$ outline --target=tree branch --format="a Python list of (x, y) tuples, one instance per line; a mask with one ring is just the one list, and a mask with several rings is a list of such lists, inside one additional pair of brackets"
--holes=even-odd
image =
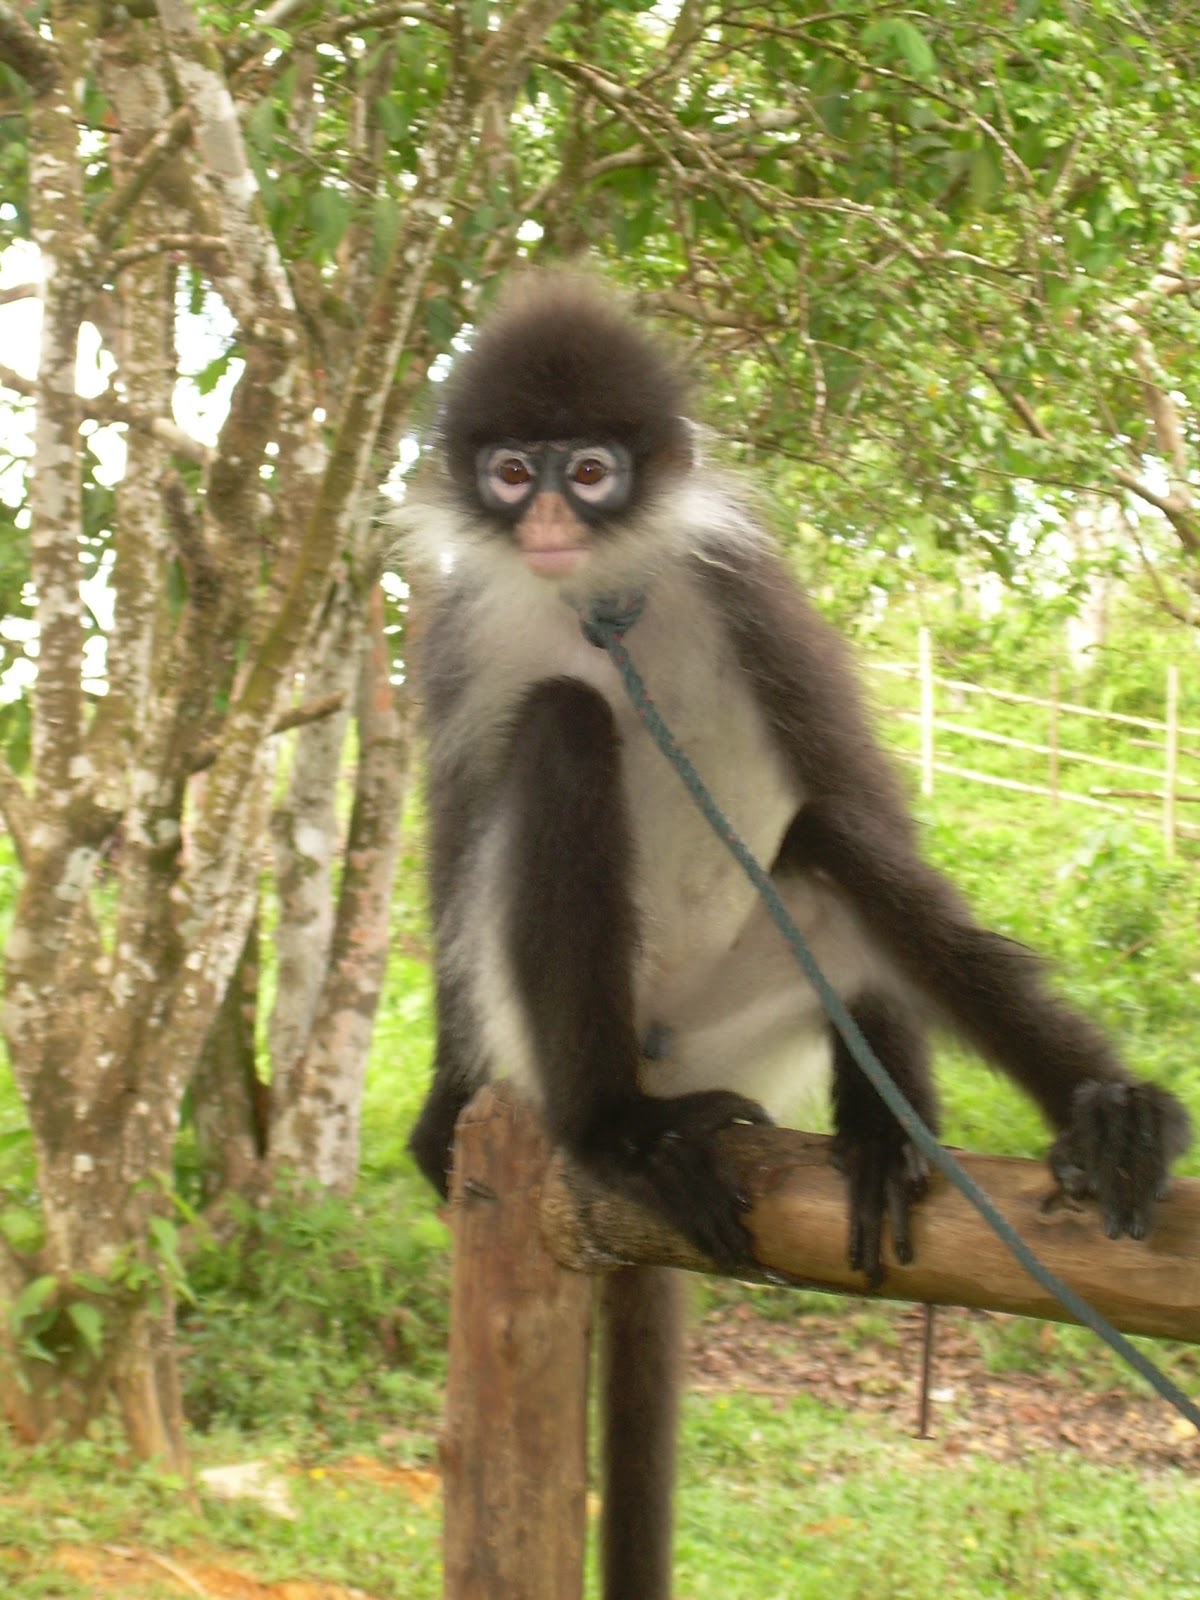
[(1114, 476), (1116, 482), (1161, 512), (1171, 525), (1185, 549), (1193, 554), (1200, 550), (1200, 521), (1195, 510), (1175, 493), (1161, 494), (1143, 478), (1124, 469), (1115, 469)]
[[(220, 225), (233, 261), (226, 278), (233, 309), (247, 335), (295, 341), (295, 307), (280, 256), (258, 198), (258, 187), (247, 161), (240, 122), (216, 51), (202, 33), (189, 0), (156, 0), (163, 34), (182, 93), (190, 108), (196, 146), (218, 200)], [(271, 335), (263, 325), (264, 319), (277, 325)]]
[(493, 93), (500, 82), (507, 82), (523, 63), (532, 43), (540, 41), (567, 6), (567, 0), (518, 0), (511, 13), (499, 29), (487, 36), (487, 42), (476, 55), (470, 67), (470, 80), (484, 92)]
[(42, 96), (57, 84), (59, 72), (58, 55), (52, 44), (46, 40), (8, 3), (0, 3), (0, 59), (28, 84), (35, 96)]
[[(213, 454), (210, 448), (186, 432), (168, 417), (148, 414), (110, 388), (80, 402), (83, 417), (104, 424), (121, 424), (153, 435), (173, 453), (202, 466), (210, 462)], [(0, 362), (0, 386), (28, 399), (36, 397), (36, 383)]]
[[(267, 737), (272, 737), (325, 718), (341, 710), (345, 704), (346, 696), (343, 692), (333, 692), (300, 704), (281, 714), (267, 731)], [(217, 757), (219, 746), (212, 740), (196, 752), (191, 761), (189, 770), (192, 774), (205, 770), (213, 764)]]
[(15, 847), (19, 864), (24, 866), (28, 860), (30, 828), (32, 824), (32, 808), (30, 799), (16, 775), (4, 760), (0, 757), (0, 810)]
[(36, 394), (36, 382), (4, 364), (0, 362), (0, 386), (9, 390), (25, 398), (33, 398)]
[[(114, 274), (162, 253), (169, 253), (196, 260), (215, 276), (227, 268), (227, 243), (223, 237), (198, 233), (174, 233), (161, 235), (115, 251), (109, 256), (109, 264)], [(217, 265), (217, 258), (226, 258), (224, 263)]]
[(125, 170), (122, 183), (96, 208), (92, 216), (92, 232), (97, 249), (102, 251), (108, 248), (126, 219), (160, 171), (162, 164), (186, 144), (192, 133), (192, 121), (190, 107), (180, 108), (142, 148)]
[[(1161, 512), (1171, 525), (1185, 549), (1193, 554), (1200, 550), (1200, 522), (1189, 493), (1159, 492), (1143, 477), (1126, 469), (1114, 468), (1111, 475), (1117, 484)], [(1054, 437), (1040, 421), (1027, 401), (1012, 389), (985, 363), (979, 363), (979, 369), (989, 380), (1029, 433), (1043, 442), (1054, 444)]]
[[(347, 381), (328, 461), (308, 517), (286, 594), (245, 680), (230, 720), (254, 745), (273, 712), (283, 675), (301, 647), (328, 579), (334, 555), (349, 538), (358, 498), (372, 477), (374, 448), (380, 420), (401, 352), (411, 334), (422, 288), (439, 239), (440, 222), (456, 182), (460, 161), (474, 131), (474, 108), (461, 73), (462, 63), (450, 56), (450, 71), (438, 117), (429, 127), (421, 148), (417, 179), (408, 201), (406, 224), (393, 245), (391, 258), (379, 277)], [(235, 733), (218, 758), (197, 826), (197, 836), (214, 844), (226, 825), (221, 816), (239, 786), (240, 741)], [(451, 12), (461, 22), (461, 6)]]

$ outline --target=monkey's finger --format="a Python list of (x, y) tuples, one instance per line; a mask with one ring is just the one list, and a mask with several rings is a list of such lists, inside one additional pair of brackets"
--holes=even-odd
[(877, 1287), (884, 1277), (882, 1258), (882, 1222), (887, 1205), (885, 1189), (886, 1177), (882, 1168), (860, 1157), (850, 1188), (850, 1239), (848, 1256), (850, 1267), (863, 1271), (871, 1288)]
[(889, 1224), (893, 1248), (897, 1261), (902, 1264), (908, 1264), (913, 1258), (910, 1223), (912, 1210), (910, 1189), (904, 1179), (893, 1176), (887, 1184), (887, 1204)]

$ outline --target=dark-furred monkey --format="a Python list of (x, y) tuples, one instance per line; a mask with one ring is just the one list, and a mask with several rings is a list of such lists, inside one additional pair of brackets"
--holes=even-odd
[[(1049, 1163), (1065, 1190), (1097, 1198), (1107, 1233), (1141, 1236), (1190, 1129), (1173, 1096), (1130, 1075), (1098, 1028), (1055, 995), (1025, 948), (978, 925), (953, 886), (921, 858), (904, 798), (869, 729), (841, 641), (813, 610), (733, 485), (699, 463), (680, 367), (626, 311), (585, 279), (551, 273), (522, 280), (453, 369), (442, 394), (437, 481), (411, 495), (401, 517), (437, 575), (438, 594), (423, 645), (438, 1017), (435, 1081), (411, 1142), (420, 1166), (444, 1194), (455, 1117), (482, 1081), (504, 1072), (538, 1101), (551, 1137), (592, 1174), (661, 1212), (727, 1269), (750, 1261), (744, 1198), (722, 1165), (714, 1135), (733, 1121), (788, 1116), (816, 1071), (831, 1069), (836, 1156), (847, 1181), (850, 1261), (878, 1282), (885, 1217), (895, 1257), (910, 1260), (909, 1212), (925, 1183), (924, 1163), (850, 1058), (755, 893), (642, 726), (606, 653), (585, 638), (579, 619), (597, 599), (645, 598), (625, 643), (659, 708), (726, 815), (765, 865), (825, 974), (917, 1111), (937, 1125), (926, 1035), (934, 1024), (952, 1028), (1032, 1096), (1056, 1132)], [(661, 1600), (669, 1591), (674, 1339), (673, 1274), (624, 1268), (605, 1289), (607, 1472), (602, 1550), (607, 1600)]]

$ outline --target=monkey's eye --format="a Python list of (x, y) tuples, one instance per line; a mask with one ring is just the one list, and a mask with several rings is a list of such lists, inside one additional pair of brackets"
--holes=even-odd
[(627, 454), (618, 446), (589, 445), (572, 453), (566, 463), (565, 475), (571, 492), (583, 502), (614, 509), (627, 497), (631, 468)]
[(487, 453), (482, 453), (479, 463), (480, 485), (485, 500), (498, 501), (504, 504), (515, 505), (522, 501), (528, 493), (536, 477), (533, 463), (527, 454), (509, 448), (499, 448)]
[(595, 456), (585, 458), (574, 465), (571, 472), (571, 477), (575, 483), (585, 486), (592, 486), (600, 483), (609, 471), (607, 464)]

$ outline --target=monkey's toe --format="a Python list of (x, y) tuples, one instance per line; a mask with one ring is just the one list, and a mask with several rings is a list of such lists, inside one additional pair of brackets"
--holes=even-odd
[(834, 1144), (834, 1161), (848, 1182), (848, 1262), (852, 1268), (863, 1272), (870, 1288), (877, 1288), (887, 1275), (883, 1260), (884, 1217), (888, 1222), (896, 1262), (906, 1266), (914, 1257), (911, 1228), (912, 1208), (926, 1192), (929, 1166), (914, 1145), (900, 1134), (898, 1125), (880, 1137), (853, 1139), (840, 1134)]
[(603, 1179), (659, 1213), (724, 1270), (733, 1271), (754, 1264), (753, 1240), (742, 1222), (750, 1204), (720, 1147), (719, 1134), (735, 1123), (765, 1124), (771, 1120), (759, 1104), (730, 1091), (705, 1091), (669, 1099), (640, 1096), (622, 1106), (619, 1115), (593, 1131), (582, 1157)]

